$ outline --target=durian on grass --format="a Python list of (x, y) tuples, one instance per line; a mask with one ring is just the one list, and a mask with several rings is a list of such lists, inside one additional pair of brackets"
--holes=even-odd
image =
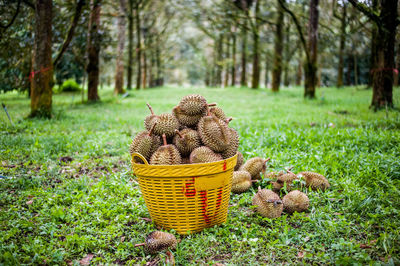
[(145, 246), (144, 247), (144, 249), (146, 253), (148, 253), (153, 254), (168, 248), (175, 249), (177, 245), (177, 240), (174, 235), (171, 234), (166, 232), (158, 231), (154, 231), (147, 235), (144, 243), (136, 244), (135, 243), (135, 247)]

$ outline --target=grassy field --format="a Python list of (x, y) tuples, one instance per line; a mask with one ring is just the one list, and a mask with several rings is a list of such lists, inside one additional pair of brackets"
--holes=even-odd
[[(0, 180), (0, 264), (76, 264), (89, 262), (95, 264), (128, 264), (165, 263), (166, 254), (146, 255), (142, 248), (135, 248), (134, 244), (143, 242), (145, 235), (156, 228), (145, 218), (150, 218), (129, 163), (128, 146), (133, 136), (143, 129), (143, 119), (149, 113), (145, 103), (151, 103), (156, 113), (169, 112), (182, 96), (193, 93), (201, 93), (210, 102), (216, 102), (234, 119), (230, 124), (240, 134), (240, 148), (246, 159), (256, 156), (271, 157), (268, 169), (279, 170), (293, 165), (295, 173), (306, 170), (319, 172), (328, 178), (332, 188), (325, 192), (307, 192), (310, 199), (310, 211), (273, 219), (263, 218), (254, 213), (251, 203), (256, 187), (245, 193), (232, 195), (227, 223), (187, 237), (177, 236), (181, 241), (173, 252), (177, 264), (278, 264), (287, 263), (338, 264), (400, 263), (400, 115), (399, 111), (385, 110), (375, 113), (368, 109), (372, 91), (350, 88), (323, 88), (318, 91), (318, 99), (311, 101), (302, 99), (302, 88), (285, 88), (276, 95), (268, 91), (243, 88), (165, 88), (134, 91), (126, 98), (112, 97), (112, 90), (101, 90), (102, 103), (81, 105), (79, 95), (63, 94), (53, 96), (54, 118), (50, 120), (25, 119), (29, 112), (29, 100), (23, 95), (12, 93), (0, 95), (0, 101), (6, 104), (16, 126), (11, 126), (4, 112), (0, 116), (0, 175), (7, 177)], [(400, 105), (400, 89), (394, 89), (395, 104)], [(270, 187), (265, 179), (260, 186)]]

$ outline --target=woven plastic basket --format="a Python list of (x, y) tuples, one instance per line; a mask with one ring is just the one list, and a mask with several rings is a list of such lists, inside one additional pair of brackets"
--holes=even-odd
[[(224, 223), (227, 219), (228, 207), (231, 189), (233, 172), (237, 159), (237, 155), (224, 160), (210, 163), (178, 165), (150, 165), (142, 155), (136, 153), (132, 155), (132, 166), (134, 174), (138, 177), (139, 185), (152, 220), (156, 225), (165, 229), (174, 229), (180, 234), (187, 234), (201, 231), (205, 228)], [(145, 163), (141, 164), (134, 163), (133, 158), (138, 157)]]

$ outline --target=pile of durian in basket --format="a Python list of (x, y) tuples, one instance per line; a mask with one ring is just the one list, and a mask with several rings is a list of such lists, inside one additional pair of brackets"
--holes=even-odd
[[(228, 126), (232, 118), (227, 118), (222, 109), (213, 104), (209, 104), (203, 96), (199, 95), (189, 95), (182, 98), (178, 105), (173, 108), (172, 113), (163, 113), (157, 116), (148, 103), (151, 114), (145, 118), (144, 123), (146, 130), (141, 132), (135, 136), (130, 146), (130, 154), (139, 153), (145, 157), (151, 164), (158, 165), (173, 165), (182, 164), (205, 163), (217, 161), (232, 157), (238, 152), (239, 140), (238, 132)], [(238, 162), (243, 161), (243, 156), (239, 154)], [(141, 163), (138, 158), (136, 163)]]

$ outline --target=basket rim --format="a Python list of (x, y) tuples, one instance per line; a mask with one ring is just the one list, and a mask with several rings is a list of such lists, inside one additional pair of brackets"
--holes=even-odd
[[(206, 175), (215, 174), (227, 171), (235, 167), (237, 160), (237, 152), (234, 156), (218, 161), (206, 163), (189, 164), (169, 165), (152, 165), (148, 163), (144, 156), (138, 153), (133, 153), (131, 157), (131, 162), (133, 171), (136, 176), (140, 177), (144, 176), (163, 177), (176, 177), (201, 176)], [(144, 161), (144, 164), (135, 163), (134, 159), (135, 157), (139, 158)], [(154, 173), (160, 173), (160, 175), (154, 175)]]

